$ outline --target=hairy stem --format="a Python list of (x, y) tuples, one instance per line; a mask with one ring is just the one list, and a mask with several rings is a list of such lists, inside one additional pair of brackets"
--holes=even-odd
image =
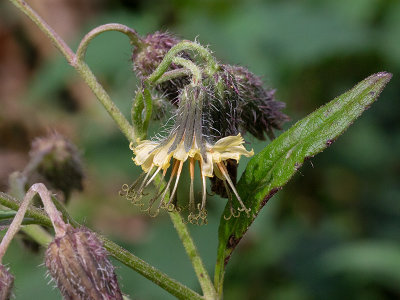
[[(43, 19), (22, 0), (9, 0), (30, 18), (50, 39), (66, 58), (69, 64), (75, 68), (94, 93), (129, 141), (135, 141), (134, 131), (132, 127), (110, 98), (104, 89), (99, 83), (90, 69), (82, 60), (88, 44), (93, 38), (102, 32), (102, 29), (96, 31), (94, 30), (85, 37), (78, 49), (78, 57)], [(114, 243), (102, 237), (105, 247), (114, 257), (171, 293), (181, 299), (202, 299), (202, 297), (182, 284), (170, 278), (166, 275)], [(171, 49), (167, 54), (163, 61), (152, 75), (148, 81), (151, 84), (158, 80), (165, 72), (171, 63), (173, 58), (180, 52), (186, 50), (196, 51), (207, 63), (209, 72), (214, 72), (218, 70), (219, 66), (209, 51), (200, 45), (189, 41), (183, 41)], [(196, 251), (190, 253), (189, 249), (196, 249), (194, 244), (185, 225), (179, 217), (179, 221), (173, 219), (174, 225), (177, 221), (176, 229), (186, 245), (185, 247), (194, 266), (197, 274), (206, 274), (204, 267)], [(50, 220), (35, 208), (28, 210), (26, 215), (32, 217), (42, 224), (52, 225)], [(9, 196), (0, 192), (0, 203), (10, 208), (15, 210), (19, 208), (19, 202), (11, 200)], [(202, 286), (206, 286), (204, 292), (208, 297), (215, 294), (211, 290), (210, 281), (207, 274), (207, 278), (204, 280), (198, 276)]]
[(187, 50), (191, 50), (196, 52), (200, 54), (200, 55), (207, 63), (208, 69), (207, 67), (208, 72), (212, 74), (219, 69), (219, 65), (209, 51), (204, 47), (194, 42), (188, 41), (182, 41), (170, 49), (156, 69), (146, 80), (149, 84), (153, 84), (165, 73), (175, 57), (181, 52)]
[(187, 69), (191, 72), (192, 76), (192, 85), (196, 86), (197, 85), (202, 82), (202, 74), (200, 69), (196, 64), (189, 60), (181, 57), (174, 57), (172, 60), (172, 62), (178, 65), (180, 65)]
[(99, 237), (103, 242), (104, 246), (111, 255), (124, 264), (138, 272), (140, 274), (149, 279), (173, 295), (180, 299), (204, 299), (204, 298), (187, 287), (175, 280), (171, 278), (165, 274), (129, 252), (118, 245), (107, 239), (103, 237)]
[(113, 102), (110, 97), (104, 89), (90, 69), (86, 63), (80, 61), (76, 63), (75, 67), (78, 72), (87, 84), (91, 89), (106, 110), (111, 116), (116, 123), (119, 128), (129, 141), (135, 140), (134, 131), (132, 127), (125, 117)]
[[(108, 95), (104, 89), (99, 83), (89, 67), (82, 61), (77, 59), (75, 54), (57, 33), (23, 0), (10, 0), (13, 4), (28, 16), (49, 38), (59, 51), (63, 54), (70, 65), (75, 68), (94, 93), (104, 107), (117, 124), (120, 129), (129, 140), (134, 140), (133, 129), (127, 120)], [(84, 53), (84, 46), (82, 46), (81, 52)]]
[(86, 53), (87, 48), (90, 42), (96, 37), (102, 33), (109, 31), (117, 31), (123, 33), (128, 36), (130, 40), (132, 45), (139, 48), (143, 47), (144, 43), (142, 39), (135, 30), (125, 25), (120, 24), (116, 23), (109, 23), (111, 24), (106, 24), (99, 26), (95, 28), (85, 35), (85, 36), (81, 41), (76, 52), (76, 57), (74, 58), (78, 61), (83, 61)]
[(165, 73), (153, 83), (156, 85), (158, 85), (162, 83), (173, 79), (190, 75), (190, 71), (184, 68), (180, 68), (182, 69), (177, 69), (165, 72)]
[(69, 63), (71, 63), (75, 55), (73, 51), (69, 47), (47, 23), (23, 0), (10, 0), (13, 4), (29, 17), (39, 28), (39, 29), (45, 33), (55, 46), (66, 58)]

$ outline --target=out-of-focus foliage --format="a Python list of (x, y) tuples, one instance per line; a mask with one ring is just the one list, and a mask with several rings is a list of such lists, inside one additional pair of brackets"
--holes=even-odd
[[(228, 265), (225, 281), (225, 299), (390, 299), (400, 297), (400, 278), (397, 265), (400, 257), (400, 120), (400, 87), (397, 83), (400, 73), (400, 2), (393, 0), (230, 1), (226, 0), (188, 1), (122, 1), (57, 1), (29, 0), (33, 7), (74, 47), (88, 30), (105, 22), (119, 22), (132, 27), (142, 34), (165, 28), (187, 39), (197, 39), (203, 44), (208, 44), (218, 58), (228, 64), (243, 64), (277, 90), (278, 100), (288, 103), (286, 113), (296, 121), (343, 92), (370, 74), (385, 70), (394, 74), (393, 79), (379, 100), (328, 150), (305, 164), (298, 174), (264, 208)], [(29, 145), (33, 138), (55, 128), (75, 142), (81, 150), (87, 172), (84, 193), (73, 194), (69, 207), (72, 215), (85, 224), (108, 235), (162, 270), (191, 287), (199, 289), (188, 259), (166, 215), (153, 220), (140, 214), (138, 210), (117, 195), (122, 183), (131, 183), (141, 171), (130, 161), (131, 154), (127, 143), (89, 90), (36, 27), (5, 0), (0, 6), (0, 188), (5, 191), (9, 172), (22, 169), (28, 158)], [(123, 112), (128, 116), (137, 81), (131, 71), (129, 42), (119, 33), (106, 33), (93, 41), (88, 50), (87, 61)], [(43, 254), (30, 254), (15, 242), (5, 258), (15, 277), (16, 299), (30, 299), (34, 295), (41, 299), (55, 299), (57, 294), (44, 280)], [(226, 200), (214, 196), (209, 199), (209, 224), (200, 228), (192, 227), (193, 234), (208, 268), (212, 271), (216, 255), (218, 222)], [(138, 299), (172, 299), (168, 294), (133, 272), (117, 264), (123, 291)], [(252, 144), (257, 153), (266, 143)], [(248, 160), (242, 159), (239, 170), (243, 169)], [(151, 124), (154, 133), (159, 124)], [(180, 193), (185, 194), (184, 181)]]

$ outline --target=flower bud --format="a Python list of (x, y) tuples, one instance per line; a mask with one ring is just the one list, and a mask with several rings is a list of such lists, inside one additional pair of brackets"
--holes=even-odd
[(9, 273), (6, 267), (0, 264), (0, 300), (7, 300), (11, 298), (13, 285), (14, 281), (14, 277)]
[(94, 233), (84, 228), (75, 229), (70, 225), (66, 225), (66, 231), (65, 235), (56, 238), (49, 246), (46, 252), (45, 264), (51, 275), (57, 283), (57, 285), (65, 299), (117, 299), (115, 300), (123, 299), (114, 270), (113, 266), (108, 259), (106, 251)]
[(44, 180), (47, 185), (54, 189), (62, 191), (67, 200), (72, 190), (82, 190), (83, 186), (82, 182), (83, 176), (82, 164), (78, 150), (73, 144), (61, 135), (57, 133), (53, 133), (45, 137), (38, 138), (33, 141), (30, 154), (31, 158), (31, 161), (37, 161), (38, 163), (36, 168), (31, 176), (34, 181), (39, 181), (37, 177)]
[(274, 95), (276, 90), (268, 90), (264, 88), (261, 79), (252, 73), (248, 69), (238, 66), (222, 65), (223, 72), (222, 79), (224, 83), (227, 96), (233, 99), (238, 99), (237, 113), (240, 132), (249, 132), (258, 139), (265, 140), (265, 134), (272, 139), (274, 138), (273, 128), (281, 130), (282, 124), (289, 120), (288, 116), (280, 111), (286, 106), (283, 102), (276, 101)]
[[(159, 65), (168, 51), (174, 46), (180, 42), (180, 40), (171, 34), (164, 32), (155, 32), (155, 33), (147, 35), (144, 41), (144, 46), (135, 48), (132, 57), (134, 70), (140, 79), (144, 79), (151, 74)], [(165, 82), (157, 86), (157, 90), (163, 94), (167, 98), (172, 101), (176, 100), (180, 89), (184, 87), (190, 80), (186, 77), (182, 77)], [(172, 63), (169, 70), (177, 69), (179, 67)], [(184, 57), (188, 58), (188, 55), (184, 53)]]

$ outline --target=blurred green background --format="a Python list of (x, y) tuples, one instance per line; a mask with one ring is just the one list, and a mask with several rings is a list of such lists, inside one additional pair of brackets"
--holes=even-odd
[[(266, 85), (277, 89), (277, 98), (287, 103), (286, 113), (293, 119), (286, 128), (369, 75), (384, 70), (395, 75), (377, 102), (341, 137), (327, 150), (305, 164), (287, 186), (268, 203), (234, 254), (227, 268), (224, 294), (226, 299), (400, 299), (400, 87), (398, 80), (400, 73), (400, 0), (341, 0), (231, 1), (225, 0), (185, 1), (103, 0), (71, 1), (33, 0), (29, 2), (74, 49), (86, 32), (102, 23), (119, 22), (134, 28), (142, 35), (159, 30), (167, 30), (187, 39), (196, 39), (204, 45), (209, 45), (218, 59), (226, 63), (244, 65), (264, 79)], [(168, 217), (164, 214), (154, 219), (142, 214), (118, 194), (121, 184), (134, 182), (141, 170), (130, 161), (132, 155), (127, 142), (81, 79), (29, 20), (7, 1), (1, 1), (0, 11), (0, 190), (7, 190), (7, 177), (10, 172), (24, 168), (32, 139), (54, 129), (71, 139), (82, 152), (86, 174), (84, 191), (73, 195), (68, 205), (72, 215), (80, 222), (107, 235), (174, 278), (199, 291), (199, 287), (189, 261)], [(137, 81), (131, 69), (131, 48), (126, 37), (118, 33), (107, 33), (92, 41), (87, 54), (87, 61), (123, 112), (128, 116)], [(60, 298), (58, 291), (44, 278), (43, 251), (35, 254), (24, 249), (19, 241), (15, 241), (4, 259), (15, 276), (15, 294), (17, 300)], [(209, 224), (201, 227), (189, 226), (208, 268), (212, 273), (216, 255), (218, 221), (226, 201), (214, 196), (208, 200)], [(116, 261), (117, 271), (123, 291), (135, 299), (174, 299), (168, 293)], [(268, 144), (248, 137), (256, 151)], [(240, 166), (241, 171), (248, 160), (243, 159)], [(154, 123), (152, 130), (156, 130), (160, 124)]]

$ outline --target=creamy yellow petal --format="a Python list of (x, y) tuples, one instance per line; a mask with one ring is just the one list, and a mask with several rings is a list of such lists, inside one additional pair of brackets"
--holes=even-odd
[[(190, 157), (192, 157), (196, 159), (196, 157), (199, 157), (200, 155), (200, 149), (193, 148), (189, 150), (188, 155)], [(199, 161), (199, 158), (198, 159)]]
[(238, 162), (240, 158), (242, 154), (243, 155), (247, 157), (250, 157), (254, 155), (254, 150), (248, 151), (242, 146), (240, 147), (233, 147), (228, 150), (230, 151), (225, 151), (220, 154), (218, 158), (221, 160), (234, 159)]
[(242, 139), (241, 134), (236, 135), (238, 136), (228, 136), (223, 138), (219, 140), (214, 144), (213, 149), (216, 151), (222, 151), (230, 147), (239, 146), (243, 144), (244, 142), (243, 137)]
[(168, 154), (168, 149), (170, 149), (166, 146), (163, 146), (156, 150), (154, 156), (153, 161), (155, 165), (163, 168), (164, 169), (168, 167), (169, 165), (169, 161), (172, 155), (172, 153), (170, 154)]
[(212, 177), (213, 177), (213, 162), (212, 155), (210, 152), (206, 152), (207, 161), (203, 160), (203, 159), (200, 155), (201, 159), (201, 171), (203, 176)]
[(238, 162), (240, 159), (240, 155), (239, 153), (231, 152), (225, 152), (220, 155), (220, 161), (216, 161), (214, 162), (219, 162), (224, 161), (230, 159), (236, 160)]
[(141, 165), (143, 171), (147, 173), (150, 169), (152, 165), (153, 167), (153, 155), (149, 156), (147, 160)]
[(150, 141), (144, 141), (135, 148), (133, 150), (135, 157), (134, 161), (137, 165), (141, 165), (148, 159), (152, 152), (157, 146), (157, 143)]
[(188, 152), (185, 151), (184, 146), (184, 141), (182, 140), (177, 147), (178, 148), (174, 151), (173, 156), (176, 159), (182, 161), (186, 161), (188, 157)]

